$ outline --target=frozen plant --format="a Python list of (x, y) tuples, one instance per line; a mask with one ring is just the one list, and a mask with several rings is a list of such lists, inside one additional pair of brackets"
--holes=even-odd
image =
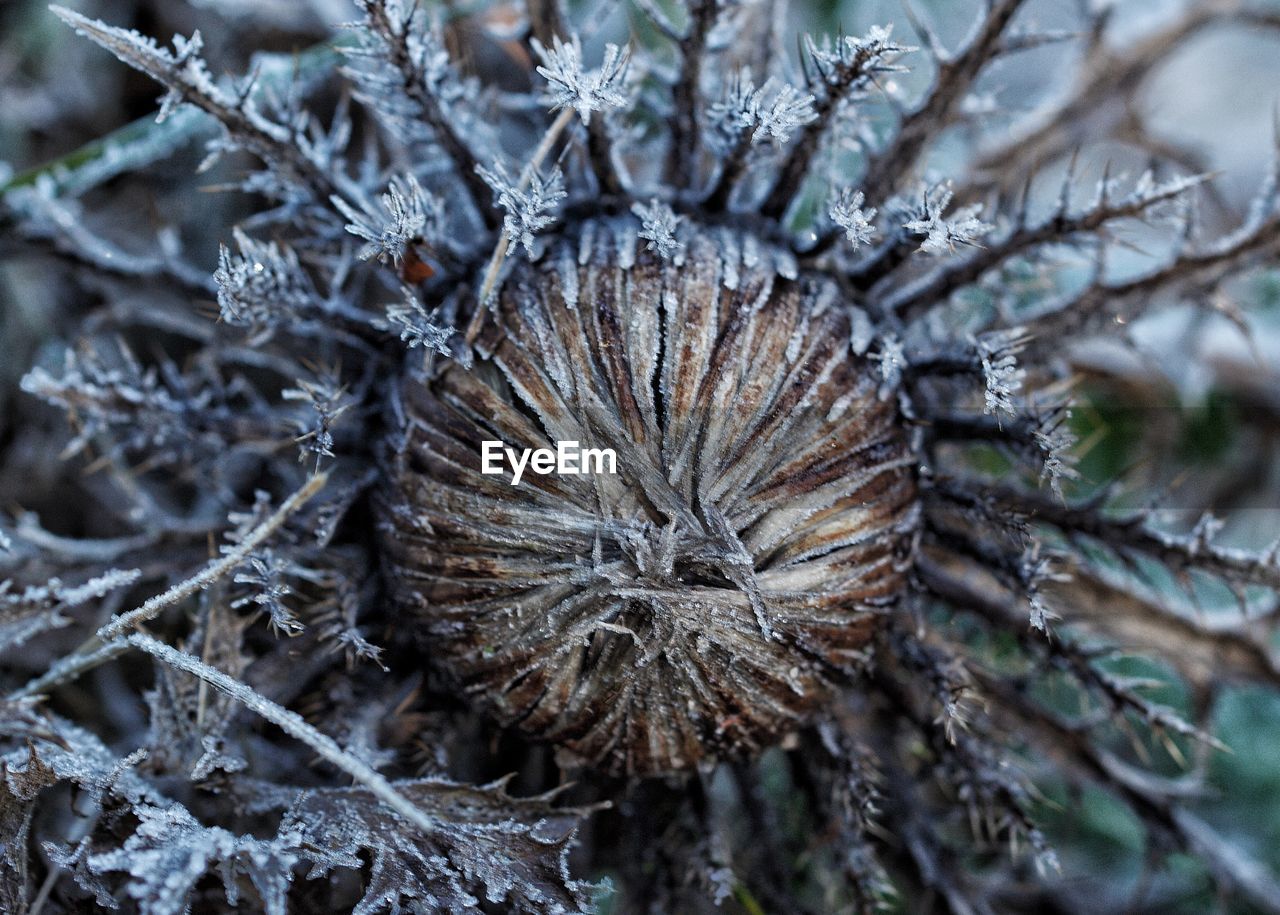
[[(1148, 131), (1134, 98), (1161, 61), (1218, 25), (1280, 29), (1277, 15), (1240, 2), (1192, 3), (1132, 41), (1113, 27), (1109, 4), (1068, 4), (1073, 29), (1039, 32), (1029, 0), (973, 2), (967, 35), (950, 48), (915, 11), (893, 28), (791, 41), (781, 5), (699, 0), (593, 6), (356, 0), (357, 21), (326, 35), (337, 3), (238, 3), (167, 44), (60, 7), (56, 16), (162, 87), (159, 118), (0, 184), (5, 251), (44, 269), (59, 306), (0, 402), (0, 908), (7, 912), (579, 912), (1082, 911), (1123, 898), (1136, 911), (1164, 910), (1200, 886), (1230, 907), (1280, 912), (1273, 864), (1213, 812), (1219, 705), (1229, 683), (1277, 690), (1278, 549), (1246, 549), (1229, 499), (1270, 499), (1263, 465), (1185, 465), (1181, 421), (1144, 331), (1160, 312), (1233, 335), (1257, 326), (1245, 284), (1280, 257), (1280, 201), (1275, 174), (1243, 215), (1219, 197), (1194, 153)], [(1063, 825), (1101, 793), (1141, 838), (1138, 891), (1054, 849)], [(484, 440), (535, 450), (563, 440), (616, 451), (617, 474), (496, 482), (478, 471)], [(1029, 112), (1000, 104), (1013, 55), (1059, 48), (1062, 78)], [(169, 174), (185, 145), (201, 145), (202, 170), (143, 221), (131, 175)], [(274, 28), (320, 41), (312, 50), (237, 64), (236, 49)], [(1240, 411), (1251, 459), (1266, 462), (1270, 396)], [(1161, 407), (1115, 435), (1098, 416), (1126, 398)], [(1128, 178), (1095, 161), (1119, 144), (1141, 150)], [(1224, 383), (1241, 376), (1192, 352), (1183, 360)], [(1204, 519), (1180, 529), (1161, 513), (1173, 500)], [(1262, 360), (1249, 369), (1274, 386), (1276, 367)]]

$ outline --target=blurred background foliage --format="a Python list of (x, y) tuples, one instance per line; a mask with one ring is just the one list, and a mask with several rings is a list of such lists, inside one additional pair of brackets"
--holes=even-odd
[[(1227, 286), (1219, 311), (1230, 320), (1207, 321), (1189, 309), (1172, 311), (1134, 331), (1137, 348), (1104, 345), (1079, 357), (1078, 405), (1071, 420), (1079, 442), (1080, 492), (1115, 487), (1123, 505), (1144, 506), (1163, 493), (1171, 525), (1185, 529), (1207, 510), (1227, 519), (1223, 542), (1258, 548), (1280, 536), (1280, 269)], [(48, 13), (44, 0), (10, 0), (0, 5), (0, 183), (28, 179), (52, 162), (73, 168), (104, 153), (97, 141), (116, 130), (125, 140), (185, 132), (153, 121), (158, 92), (153, 83), (75, 35)], [(1216, 233), (1237, 221), (1268, 167), (1280, 98), (1280, 58), (1276, 37), (1233, 27), (1208, 30), (1171, 55), (1124, 104), (1199, 170), (1221, 172), (1204, 198), (1205, 233)], [(1041, 819), (1063, 858), (1063, 880), (1079, 883), (1103, 911), (1121, 911), (1140, 900), (1142, 909), (1193, 914), (1217, 908), (1201, 865), (1182, 855), (1155, 872), (1146, 865), (1141, 823), (1102, 791), (1076, 797), (1047, 775), (1039, 782)], [(5, 509), (34, 508), (24, 493), (52, 491), (35, 483), (59, 472), (33, 429), (41, 414), (15, 403), (17, 379), (38, 359), (42, 344), (57, 338), (94, 305), (93, 290), (43, 256), (33, 257), (2, 240), (0, 267), (0, 447), (20, 456), (0, 472), (0, 501)], [(1215, 734), (1230, 749), (1207, 754), (1212, 790), (1194, 809), (1225, 836), (1280, 872), (1280, 694), (1254, 688), (1221, 691), (1215, 712)], [(330, 24), (351, 16), (342, 0), (233, 2), (153, 0), (84, 0), (69, 4), (83, 13), (158, 36), (200, 29), (211, 57), (239, 73), (250, 68), (252, 51), (297, 55), (317, 46)], [(222, 230), (244, 211), (234, 195), (207, 193), (234, 162), (201, 175), (194, 200), (189, 179), (201, 156), (195, 143), (135, 173), (124, 171), (86, 195), (84, 211), (92, 219), (129, 219), (141, 230), (175, 227), (188, 251), (212, 272)], [(1074, 44), (1066, 41), (1009, 58), (987, 82), (989, 117), (998, 124), (1030, 109), (1070, 71)], [(874, 24), (895, 23), (897, 35), (915, 40), (901, 4), (876, 0), (793, 0), (793, 29), (861, 33)], [(1085, 184), (1110, 165), (1113, 174), (1141, 172), (1150, 153), (1099, 136), (1082, 140), (1078, 170)], [(1138, 731), (1116, 735), (1116, 744), (1174, 778), (1202, 751), (1179, 738), (1162, 741)], [(1113, 661), (1113, 673), (1159, 681), (1150, 698), (1191, 716), (1192, 696), (1164, 667), (1152, 661), (1124, 656)], [(1184, 3), (1119, 0), (1113, 40), (1143, 35), (1185, 8)], [(915, 0), (918, 13), (934, 25), (944, 44), (955, 44), (973, 20), (975, 2)], [(1169, 242), (1156, 233), (1136, 230), (1119, 270), (1139, 270)], [(1076, 19), (1070, 1), (1044, 0), (1032, 8), (1041, 29), (1069, 29)], [(1037, 184), (1041, 200), (1052, 200), (1064, 164), (1049, 162)], [(1233, 612), (1230, 595), (1204, 593), (1204, 614)], [(1046, 699), (1067, 708), (1080, 699), (1070, 687), (1048, 685)], [(772, 786), (780, 798), (799, 795), (780, 762)], [(1016, 665), (1014, 644), (989, 644), (983, 650)], [(580, 16), (601, 8), (599, 3), (576, 0)], [(927, 70), (902, 76), (912, 86), (929, 78)], [(757, 900), (738, 898), (744, 911), (763, 911)], [(993, 451), (987, 471), (1007, 470)], [(795, 831), (808, 821), (797, 809)]]

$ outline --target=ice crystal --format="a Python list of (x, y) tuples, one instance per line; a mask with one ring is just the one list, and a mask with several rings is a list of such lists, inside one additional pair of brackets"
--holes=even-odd
[(521, 245), (530, 256), (534, 253), (535, 234), (554, 224), (557, 218), (552, 213), (567, 195), (562, 172), (556, 167), (547, 179), (536, 172), (527, 172), (522, 180), (514, 181), (501, 163), (496, 163), (492, 169), (481, 167), (477, 171), (492, 190), (495, 202), (504, 212), (503, 234), (513, 243)]
[(878, 211), (874, 207), (864, 208), (865, 196), (863, 192), (843, 187), (830, 203), (828, 212), (831, 220), (845, 232), (845, 237), (855, 250), (872, 242), (877, 232), (873, 222)]
[(411, 348), (421, 347), (449, 357), (452, 353), (449, 343), (455, 332), (453, 326), (441, 326), (435, 314), (429, 311), (413, 291), (405, 288), (403, 302), (387, 308), (387, 321), (393, 330), (398, 330), (400, 339)]
[(289, 636), (300, 635), (304, 627), (284, 602), (293, 592), (285, 580), (289, 564), (286, 560), (267, 550), (249, 558), (247, 570), (235, 574), (234, 582), (249, 584), (251, 588), (250, 593), (233, 601), (232, 608), (254, 605), (268, 613), (271, 629)]
[(302, 446), (302, 459), (311, 456), (318, 458), (335, 456), (333, 430), (343, 414), (353, 406), (353, 402), (342, 384), (333, 375), (326, 375), (313, 379), (299, 379), (295, 388), (287, 389), (281, 395), (283, 399), (309, 403), (314, 418), (299, 422), (300, 432), (298, 439)]
[(631, 210), (641, 221), (639, 237), (647, 240), (649, 249), (654, 251), (664, 260), (670, 260), (677, 256), (684, 249), (684, 245), (677, 237), (678, 227), (684, 218), (676, 215), (667, 203), (654, 198), (648, 204), (637, 202), (632, 204)]
[(916, 51), (915, 47), (899, 44), (892, 40), (893, 25), (871, 27), (865, 36), (842, 36), (833, 42), (828, 35), (817, 41), (811, 36), (805, 36), (805, 49), (810, 59), (826, 81), (833, 83), (846, 81), (852, 77), (864, 81), (879, 73), (902, 71), (906, 68), (894, 63), (900, 56)]
[(990, 334), (973, 341), (981, 359), (981, 368), (985, 382), (985, 396), (984, 413), (1014, 416), (1017, 412), (1016, 399), (1021, 391), (1026, 377), (1026, 370), (1018, 364), (1017, 356), (1026, 342), (1021, 328), (1014, 328), (1008, 331)]
[(975, 246), (979, 239), (993, 229), (992, 225), (981, 221), (978, 217), (982, 210), (982, 204), (971, 204), (958, 209), (948, 217), (944, 215), (955, 194), (949, 187), (940, 187), (925, 192), (921, 210), (915, 218), (903, 224), (903, 228), (915, 234), (926, 236), (919, 249), (933, 255), (953, 254), (957, 246)]
[(591, 73), (583, 69), (580, 40), (574, 35), (567, 43), (556, 35), (550, 50), (535, 38), (532, 45), (542, 64), (536, 71), (550, 83), (550, 95), (554, 108), (572, 108), (577, 111), (584, 124), (589, 123), (591, 112), (624, 107), (628, 102), (628, 94), (623, 90), (628, 62), (628, 53), (615, 44), (606, 44), (601, 68)]
[(273, 242), (259, 242), (237, 228), (232, 232), (239, 254), (234, 254), (226, 245), (220, 246), (219, 264), (214, 276), (221, 319), (229, 324), (257, 328), (268, 328), (285, 318), (300, 316), (313, 303), (314, 294), (294, 252)]
[(724, 149), (731, 149), (742, 139), (755, 144), (770, 139), (776, 144), (785, 144), (795, 130), (814, 121), (817, 116), (813, 107), (813, 97), (770, 76), (758, 89), (751, 78), (750, 71), (743, 69), (733, 82), (726, 97), (709, 107), (708, 118)]
[(400, 179), (393, 179), (386, 193), (382, 195), (380, 209), (366, 202), (363, 211), (357, 211), (340, 197), (333, 197), (332, 203), (347, 219), (346, 230), (368, 242), (359, 254), (362, 259), (376, 258), (401, 263), (409, 246), (418, 240), (437, 241), (441, 239), (445, 222), (442, 201), (424, 191), (413, 175)]
[(880, 395), (882, 399), (887, 397), (900, 386), (903, 372), (907, 365), (905, 343), (894, 334), (890, 333), (881, 338), (879, 351), (871, 355), (878, 364), (880, 377)]

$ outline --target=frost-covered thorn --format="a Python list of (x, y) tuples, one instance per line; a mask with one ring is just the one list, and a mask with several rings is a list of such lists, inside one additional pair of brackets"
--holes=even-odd
[(1044, 552), (1042, 541), (1033, 538), (1021, 560), (1020, 573), (1030, 609), (1030, 626), (1048, 636), (1050, 622), (1061, 617), (1048, 606), (1041, 591), (1043, 583), (1052, 581), (1061, 582), (1069, 580), (1069, 575), (1056, 571), (1053, 555)]
[(518, 181), (513, 179), (501, 163), (495, 163), (493, 168), (477, 167), (478, 173), (493, 191), (495, 202), (505, 212), (503, 234), (512, 243), (521, 245), (529, 256), (533, 256), (535, 235), (555, 222), (554, 210), (566, 196), (563, 175), (557, 166), (546, 179), (534, 168), (526, 168)]
[(1024, 51), (1032, 50), (1052, 44), (1057, 44), (1077, 40), (1084, 37), (1083, 33), (1075, 30), (1057, 29), (1049, 29), (1036, 31), (1029, 30), (1007, 35), (1001, 43), (997, 52), (998, 56), (1005, 56)]
[(1059, 500), (1065, 502), (1066, 498), (1063, 488), (1063, 482), (1080, 478), (1075, 466), (1075, 457), (1072, 452), (1076, 444), (1075, 437), (1066, 425), (1065, 418), (1070, 416), (1067, 411), (1062, 418), (1048, 423), (1033, 433), (1034, 438), (1042, 453), (1041, 482), (1047, 481), (1052, 491)]
[(833, 223), (844, 231), (845, 237), (854, 250), (871, 243), (877, 234), (874, 222), (877, 212), (876, 207), (864, 208), (865, 196), (862, 191), (846, 187), (841, 189), (829, 204), (828, 214)]
[(904, 14), (912, 28), (924, 43), (928, 52), (935, 62), (945, 62), (948, 58), (948, 51), (935, 30), (930, 23), (921, 16), (912, 0), (902, 0)]
[(1025, 346), (1027, 339), (1022, 328), (1006, 330), (970, 339), (979, 356), (985, 387), (984, 413), (1013, 417), (1016, 412), (1014, 398), (1021, 392), (1026, 376), (1026, 370), (1018, 364), (1017, 355)]
[(300, 431), (296, 441), (301, 445), (299, 459), (304, 460), (314, 455), (318, 468), (321, 457), (335, 457), (333, 430), (342, 416), (356, 404), (335, 373), (325, 373), (313, 379), (297, 379), (296, 387), (283, 390), (280, 397), (287, 401), (304, 402), (310, 405), (314, 418), (298, 423)]
[(915, 218), (903, 224), (903, 228), (910, 232), (926, 236), (919, 249), (935, 256), (955, 252), (957, 246), (976, 246), (979, 238), (990, 232), (995, 227), (980, 220), (978, 216), (982, 209), (982, 204), (973, 204), (961, 207), (948, 218), (944, 214), (954, 196), (949, 187), (942, 187), (925, 192), (922, 207)]
[[(498, 279), (510, 245), (518, 239), (525, 244), (526, 252), (532, 255), (532, 232), (555, 221), (543, 211), (558, 204), (566, 195), (563, 185), (563, 178), (558, 167), (553, 170), (551, 179), (544, 182), (539, 172), (555, 143), (572, 120), (574, 109), (566, 107), (548, 128), (521, 174), (519, 182), (513, 185), (500, 162), (495, 164), (496, 172), (477, 165), (477, 173), (493, 190), (497, 203), (507, 212), (503, 222), (503, 232), (486, 267), (479, 294), (479, 304), (466, 331), (465, 340), (469, 346), (479, 333), (483, 316), (497, 288)], [(538, 190), (533, 192), (536, 181)]]
[[(1071, 194), (1075, 185), (1080, 151), (1078, 147), (1073, 150), (1066, 167), (1060, 186), (1056, 204), (1055, 214), (1059, 219), (1064, 218), (1069, 211)], [(1109, 169), (1110, 165), (1108, 161), (1106, 168)]]
[[(885, 307), (905, 319), (914, 319), (923, 311), (938, 307), (947, 300), (950, 293), (975, 281), (984, 274), (1033, 247), (1053, 241), (1075, 237), (1095, 238), (1107, 231), (1111, 223), (1130, 218), (1142, 218), (1182, 198), (1210, 176), (1191, 176), (1162, 183), (1140, 182), (1131, 193), (1117, 199), (1110, 197), (1105, 205), (1097, 204), (1075, 214), (1063, 211), (1061, 200), (1054, 214), (1031, 226), (1021, 218), (1012, 230), (962, 259), (947, 263), (896, 290), (886, 298)], [(1098, 245), (1095, 252), (1098, 258), (1104, 258), (1106, 247)], [(1095, 263), (1095, 274), (1100, 278), (1103, 274), (1099, 263)]]
[(233, 582), (251, 585), (249, 593), (230, 602), (233, 609), (253, 604), (268, 614), (270, 628), (275, 632), (292, 637), (301, 634), (305, 628), (284, 601), (294, 592), (284, 579), (289, 569), (289, 562), (268, 549), (248, 557), (246, 568), (234, 575)]
[(679, 255), (684, 249), (684, 244), (678, 240), (676, 233), (684, 217), (676, 215), (669, 205), (655, 197), (647, 204), (637, 202), (632, 204), (631, 212), (641, 220), (639, 237), (648, 240), (648, 249), (653, 250), (664, 260), (671, 260)]
[(600, 69), (588, 72), (583, 66), (580, 41), (576, 35), (566, 42), (556, 35), (549, 50), (536, 38), (531, 39), (531, 44), (542, 63), (536, 70), (550, 83), (550, 97), (554, 109), (572, 108), (578, 113), (584, 124), (589, 124), (591, 112), (624, 107), (629, 99), (623, 88), (629, 60), (629, 52), (612, 43), (605, 45), (603, 60)]
[(392, 260), (398, 267), (402, 262), (410, 245), (416, 240), (438, 243), (444, 236), (445, 213), (443, 203), (439, 198), (424, 191), (414, 175), (393, 179), (382, 197), (380, 208), (365, 200), (360, 211), (338, 196), (331, 197), (331, 202), (347, 220), (346, 231), (367, 241), (359, 255), (361, 259)]
[(881, 338), (879, 351), (868, 356), (878, 363), (881, 382), (879, 389), (879, 397), (883, 400), (888, 398), (900, 385), (903, 373), (908, 364), (905, 345), (896, 335), (889, 333)]
[(419, 347), (447, 356), (453, 355), (449, 342), (455, 333), (454, 327), (441, 325), (435, 312), (427, 309), (412, 289), (403, 287), (403, 303), (387, 307), (387, 325), (394, 331), (398, 331), (400, 339), (411, 349)]

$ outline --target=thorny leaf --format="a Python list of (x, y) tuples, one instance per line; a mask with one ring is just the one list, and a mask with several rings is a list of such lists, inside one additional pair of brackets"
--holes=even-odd
[(26, 762), (13, 758), (0, 759), (0, 911), (17, 913), (26, 911), (31, 895), (31, 884), (28, 871), (29, 855), (28, 841), (32, 817), (39, 792), (58, 781), (57, 776), (40, 758), (33, 747), (28, 747)]
[(206, 873), (214, 872), (222, 879), (228, 906), (236, 907), (241, 903), (238, 878), (242, 873), (252, 881), (267, 915), (284, 915), (293, 864), (298, 860), (295, 836), (284, 834), (268, 841), (200, 824), (185, 808), (175, 804), (163, 808), (141, 803), (130, 810), (140, 823), (120, 848), (91, 854), (83, 862), (89, 873), (103, 877), (115, 873), (128, 874), (127, 891), (145, 915), (182, 915), (190, 909), (192, 892)]
[(362, 789), (321, 789), (304, 793), (286, 815), (280, 832), (296, 832), (313, 865), (308, 878), (322, 877), (335, 868), (361, 868), (361, 852), (372, 854), (373, 865), (363, 895), (352, 915), (399, 910), (402, 904), (452, 912), (482, 912), (484, 904), (504, 904), (509, 912), (564, 913), (591, 911), (588, 886), (568, 877), (566, 858), (576, 824), (587, 810), (551, 807), (551, 796), (515, 800), (506, 793), (504, 781), (477, 788), (427, 780), (396, 783), (398, 791), (441, 820), (441, 829), (433, 835), (416, 835)]

